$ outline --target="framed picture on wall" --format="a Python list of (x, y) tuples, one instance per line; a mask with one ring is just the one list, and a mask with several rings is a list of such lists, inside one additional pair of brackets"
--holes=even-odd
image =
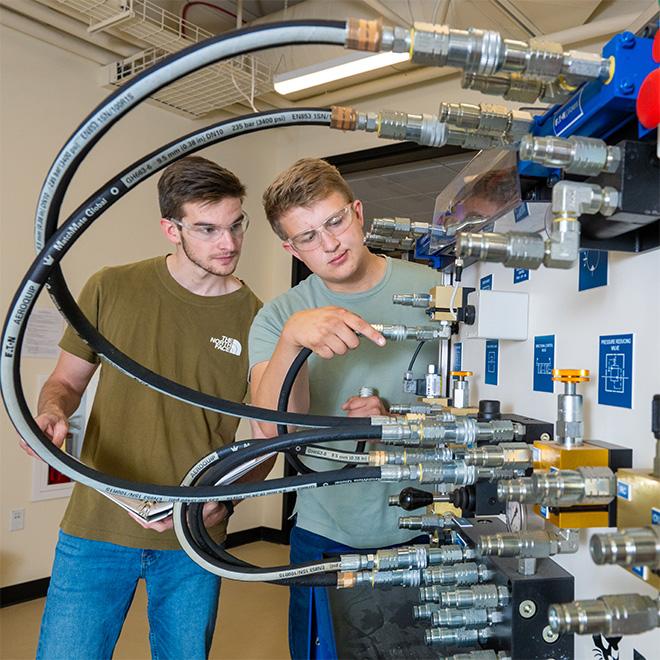
[[(40, 459), (34, 458), (33, 462), (32, 479), (32, 501), (62, 498), (70, 497), (73, 487), (73, 481)], [(80, 459), (85, 431), (98, 380), (98, 372), (96, 373), (82, 398), (79, 406), (69, 419), (69, 431), (66, 438), (64, 447), (66, 452)], [(37, 393), (39, 392), (48, 377), (42, 374), (38, 379)]]

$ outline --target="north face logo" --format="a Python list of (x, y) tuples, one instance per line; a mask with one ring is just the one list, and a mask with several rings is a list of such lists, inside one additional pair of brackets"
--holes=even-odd
[(211, 337), (210, 341), (214, 346), (218, 350), (239, 356), (242, 352), (242, 346), (239, 340), (225, 336), (220, 337), (222, 338)]

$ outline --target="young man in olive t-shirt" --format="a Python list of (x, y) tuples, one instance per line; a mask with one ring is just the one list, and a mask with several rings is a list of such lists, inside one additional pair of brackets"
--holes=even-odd
[[(249, 218), (241, 208), (246, 189), (233, 173), (201, 157), (187, 157), (167, 167), (158, 182), (162, 232), (175, 247), (173, 254), (119, 267), (105, 268), (91, 277), (80, 294), (80, 307), (92, 324), (120, 350), (153, 371), (193, 389), (240, 402), (246, 393), (248, 329), (261, 303), (244, 283), (234, 276)], [(219, 578), (197, 566), (178, 545), (170, 518), (148, 525), (96, 491), (76, 483), (61, 526), (37, 653), (38, 658), (111, 658), (139, 578), (146, 580), (151, 649), (153, 657), (207, 658), (218, 612)], [(190, 406), (149, 389), (104, 363), (86, 431), (81, 460), (103, 472), (130, 480), (176, 485), (194, 463), (218, 447), (233, 441), (238, 419)], [(61, 447), (68, 430), (68, 418), (75, 410), (100, 361), (94, 352), (69, 327), (60, 343), (61, 353), (55, 369), (40, 392), (36, 422)], [(207, 503), (204, 508), (205, 523), (217, 541), (224, 538), (228, 511), (223, 503)]]

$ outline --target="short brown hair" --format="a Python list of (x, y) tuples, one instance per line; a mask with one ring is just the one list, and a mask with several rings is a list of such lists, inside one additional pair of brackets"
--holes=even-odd
[(280, 222), (283, 215), (293, 208), (298, 207), (308, 207), (336, 192), (345, 196), (347, 202), (354, 202), (354, 196), (350, 188), (337, 169), (326, 161), (314, 158), (305, 158), (298, 161), (279, 175), (263, 194), (262, 200), (267, 218), (274, 232), (283, 240), (287, 239)]
[(245, 187), (233, 173), (211, 161), (199, 156), (191, 156), (180, 159), (166, 168), (158, 181), (158, 189), (161, 217), (169, 219), (181, 219), (183, 211), (183, 205), (190, 202), (203, 204), (219, 202), (226, 198), (238, 198), (243, 200), (246, 192)]

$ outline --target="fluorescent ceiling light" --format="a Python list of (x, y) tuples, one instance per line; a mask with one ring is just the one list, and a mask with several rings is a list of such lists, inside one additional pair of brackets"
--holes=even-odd
[(284, 74), (274, 76), (274, 89), (280, 94), (285, 95), (332, 82), (395, 64), (401, 63), (409, 60), (409, 53), (404, 53), (385, 52), (376, 54), (357, 57), (354, 55), (321, 63)]

